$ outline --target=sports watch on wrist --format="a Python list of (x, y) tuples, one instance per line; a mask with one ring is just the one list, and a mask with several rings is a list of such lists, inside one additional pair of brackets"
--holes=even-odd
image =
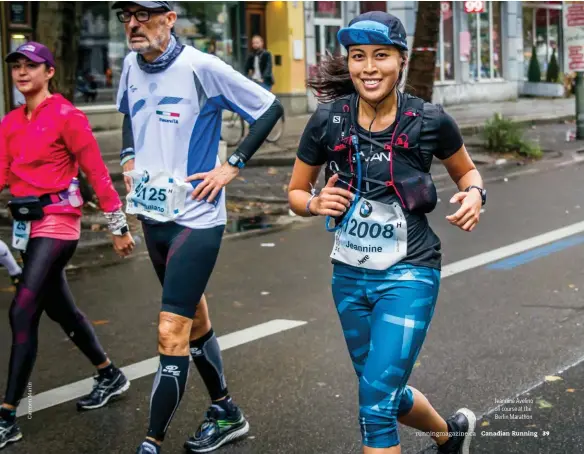
[(487, 192), (486, 189), (473, 185), (471, 185), (465, 189), (465, 192), (469, 192), (472, 189), (477, 189), (481, 195), (482, 202), (482, 206), (484, 206), (486, 203)]
[(118, 236), (122, 236), (129, 232), (129, 229), (127, 225), (124, 225), (123, 227), (117, 230), (112, 232), (112, 234)]
[(245, 163), (241, 157), (237, 153), (233, 153), (229, 158), (227, 162), (232, 166), (240, 169), (244, 168), (246, 164)]

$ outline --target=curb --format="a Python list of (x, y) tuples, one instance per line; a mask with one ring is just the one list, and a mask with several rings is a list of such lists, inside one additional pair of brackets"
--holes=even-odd
[[(298, 221), (291, 217), (289, 220), (281, 221), (276, 221), (272, 227), (235, 233), (228, 233), (223, 235), (223, 241), (232, 241), (243, 240), (275, 233), (280, 232), (292, 227)], [(74, 263), (74, 258), (70, 262), (66, 272), (79, 272), (77, 271), (98, 268), (102, 268), (121, 264), (147, 256), (147, 250), (142, 251), (136, 251), (131, 255), (124, 259), (112, 255), (112, 259), (106, 260), (103, 262), (97, 263), (85, 260), (78, 263)], [(76, 255), (85, 253), (111, 249), (112, 245), (111, 241), (105, 239), (92, 242), (80, 242), (77, 248)], [(145, 243), (142, 235), (134, 235), (134, 239), (139, 238), (137, 242), (137, 247)]]
[[(269, 152), (273, 156), (261, 157), (257, 155), (255, 159), (250, 160), (246, 167), (276, 167), (293, 166), (296, 159), (296, 155), (290, 156), (281, 156), (280, 153), (285, 153), (296, 152), (296, 148), (286, 148), (279, 152)], [(566, 121), (575, 119), (575, 115), (563, 115), (561, 116), (552, 116), (537, 118), (528, 117), (530, 118), (521, 117), (516, 119), (511, 118), (515, 124), (522, 126), (531, 125), (540, 125), (558, 123), (562, 123)], [(480, 133), (484, 130), (484, 123), (474, 123), (476, 124), (463, 125), (459, 126), (462, 135), (472, 135)]]
[[(262, 151), (258, 152), (248, 163), (245, 167), (286, 167), (294, 165), (296, 158), (296, 154), (297, 147), (291, 148), (284, 148), (279, 151), (271, 151), (267, 154), (271, 156), (261, 157)], [(536, 118), (530, 118), (520, 117), (515, 119), (511, 117), (514, 123), (518, 125), (537, 125), (559, 123), (569, 120), (574, 120), (576, 115), (570, 115), (552, 116)], [(474, 123), (476, 124), (458, 125), (462, 135), (470, 135), (477, 134), (484, 130), (484, 123)], [(119, 172), (111, 172), (110, 174), (113, 181), (123, 181), (123, 175)], [(285, 153), (295, 153), (291, 156), (281, 156)]]
[[(549, 116), (536, 118), (528, 117), (520, 117), (516, 118), (512, 117), (506, 117), (512, 120), (516, 124), (521, 126), (530, 125), (538, 125), (558, 123), (562, 123), (569, 120), (575, 120), (575, 114), (569, 114), (571, 115)], [(459, 125), (459, 127), (461, 134), (478, 134), (484, 130), (484, 122), (479, 124)]]
[[(66, 274), (76, 273), (80, 271), (96, 268), (103, 268), (118, 265), (130, 261), (147, 257), (147, 251), (136, 251), (130, 256), (124, 259), (112, 255), (112, 258), (100, 263), (85, 260), (78, 263), (74, 263), (74, 257), (69, 263), (65, 270)], [(235, 241), (253, 238), (280, 232), (290, 228), (299, 221), (292, 218), (287, 221), (278, 223), (269, 228), (249, 231), (224, 235), (223, 241)], [(109, 250), (111, 247), (111, 241), (107, 240), (93, 242), (92, 244), (79, 244), (75, 256), (78, 252), (86, 253), (91, 249), (96, 251), (103, 250)], [(4, 268), (0, 275), (5, 275), (8, 280), (8, 274)], [(140, 235), (141, 240), (144, 241)]]
[[(284, 230), (293, 224), (296, 221), (280, 222), (276, 221), (271, 227), (251, 230), (245, 232), (229, 233), (225, 233), (223, 236), (223, 241), (227, 241), (250, 238), (257, 236), (261, 236), (277, 232)], [(110, 239), (104, 239), (103, 240), (87, 241), (78, 242), (77, 250), (85, 251), (94, 249), (96, 250), (104, 248), (109, 248), (113, 245)], [(145, 242), (143, 236), (135, 233), (133, 235), (134, 239), (139, 238), (137, 245)]]

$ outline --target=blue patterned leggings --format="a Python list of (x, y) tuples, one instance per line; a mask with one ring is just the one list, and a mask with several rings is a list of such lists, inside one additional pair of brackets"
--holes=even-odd
[(387, 448), (398, 445), (397, 418), (408, 413), (413, 405), (413, 393), (406, 385), (424, 340), (432, 318), (438, 294), (440, 281), (440, 270), (406, 264), (398, 264), (385, 271), (364, 270), (336, 264), (333, 272), (332, 291), (350, 355), (359, 380), (360, 425), (364, 446), (376, 448)]

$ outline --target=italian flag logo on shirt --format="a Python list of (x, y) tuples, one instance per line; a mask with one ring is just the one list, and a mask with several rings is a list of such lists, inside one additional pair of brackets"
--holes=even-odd
[(172, 112), (166, 111), (157, 110), (156, 113), (158, 115), (164, 117), (170, 117), (179, 118), (180, 116), (180, 114), (176, 112)]

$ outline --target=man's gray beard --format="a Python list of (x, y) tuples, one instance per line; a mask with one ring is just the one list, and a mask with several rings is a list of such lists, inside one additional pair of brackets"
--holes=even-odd
[(131, 43), (130, 42), (130, 38), (127, 38), (127, 45), (130, 51), (133, 51), (139, 54), (143, 54), (146, 53), (151, 52), (152, 48), (152, 44), (151, 43), (146, 47), (139, 47), (138, 49), (134, 49)]
[(142, 55), (148, 53), (161, 49), (161, 45), (163, 40), (163, 36), (157, 36), (156, 38), (152, 39), (147, 47), (140, 48), (136, 50), (133, 49), (131, 45), (130, 38), (127, 38), (127, 45), (130, 50)]

